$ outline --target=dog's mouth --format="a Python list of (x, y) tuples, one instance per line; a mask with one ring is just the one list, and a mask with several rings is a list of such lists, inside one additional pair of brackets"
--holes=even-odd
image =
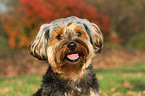
[(66, 57), (67, 60), (71, 62), (75, 62), (79, 60), (79, 56), (80, 57), (78, 53), (71, 53), (73, 54), (68, 54)]

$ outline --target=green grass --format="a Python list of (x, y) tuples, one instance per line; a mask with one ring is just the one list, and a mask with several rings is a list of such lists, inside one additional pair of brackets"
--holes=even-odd
[(18, 77), (6, 78), (0, 79), (0, 96), (29, 96), (35, 91), (38, 89), (41, 83), (40, 80), (41, 82), (41, 76), (39, 75), (32, 75), (28, 76), (22, 76)]
[[(138, 93), (140, 91), (145, 91), (145, 62), (140, 62), (142, 63), (133, 64), (135, 65), (126, 66), (119, 68), (106, 69), (94, 71), (96, 72), (96, 77), (98, 77), (100, 83), (100, 87), (105, 93), (109, 93), (112, 88), (116, 88), (115, 92), (121, 92), (125, 94), (127, 94), (128, 91), (132, 91)], [(124, 82), (126, 81), (128, 82), (132, 85), (126, 85), (127, 87), (124, 86)], [(133, 96), (132, 94), (131, 96)]]
[[(105, 93), (109, 94), (111, 93), (109, 93), (112, 88), (115, 88), (115, 90), (109, 95), (107, 96), (113, 96), (112, 94), (118, 92), (122, 92), (123, 94), (127, 94), (128, 91), (132, 91), (137, 93), (136, 94), (140, 91), (145, 91), (145, 62), (140, 62), (142, 63), (137, 63), (133, 65), (126, 66), (119, 68), (104, 69), (100, 70), (96, 70), (96, 77), (98, 78), (100, 85), (100, 90), (101, 90)], [(0, 81), (0, 96), (30, 96), (40, 87), (41, 83), (42, 75), (32, 75), (28, 76), (23, 76), (8, 78), (1, 78)], [(126, 81), (130, 83), (132, 87), (129, 86), (125, 87), (124, 86), (124, 81)], [(127, 96), (137, 96), (135, 95), (124, 95)], [(117, 96), (122, 96), (120, 95), (114, 95)]]

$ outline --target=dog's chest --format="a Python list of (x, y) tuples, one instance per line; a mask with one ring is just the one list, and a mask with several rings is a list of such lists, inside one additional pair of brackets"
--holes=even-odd
[(70, 83), (70, 82), (66, 84), (67, 92), (65, 92), (65, 96), (100, 96), (96, 94), (98, 93), (94, 91), (96, 90), (94, 90), (85, 82), (83, 82), (76, 84), (73, 82)]
[(63, 95), (66, 96), (99, 96), (99, 94), (98, 93), (93, 91), (89, 91), (89, 94), (81, 94), (81, 92), (77, 93), (74, 92), (68, 93), (67, 92)]

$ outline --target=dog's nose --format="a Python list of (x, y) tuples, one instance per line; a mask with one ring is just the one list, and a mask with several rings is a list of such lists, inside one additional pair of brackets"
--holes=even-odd
[(67, 46), (69, 49), (73, 51), (74, 50), (77, 48), (77, 44), (74, 42), (70, 42)]

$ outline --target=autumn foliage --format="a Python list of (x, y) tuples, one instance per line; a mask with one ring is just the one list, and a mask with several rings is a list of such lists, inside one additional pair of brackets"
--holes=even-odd
[(18, 0), (19, 2), (19, 7), (11, 12), (11, 16), (9, 15), (5, 15), (3, 18), (4, 27), (9, 37), (9, 43), (11, 48), (22, 49), (22, 48), (26, 48), (30, 42), (34, 37), (38, 30), (40, 26), (41, 25), (45, 23), (49, 23), (54, 20), (60, 18), (62, 18), (70, 16), (76, 16), (82, 18), (86, 18), (92, 22), (96, 23), (101, 29), (106, 37), (106, 39), (110, 31), (110, 25), (108, 16), (102, 15), (104, 14), (99, 14), (96, 9), (92, 6), (86, 3), (82, 0)]

